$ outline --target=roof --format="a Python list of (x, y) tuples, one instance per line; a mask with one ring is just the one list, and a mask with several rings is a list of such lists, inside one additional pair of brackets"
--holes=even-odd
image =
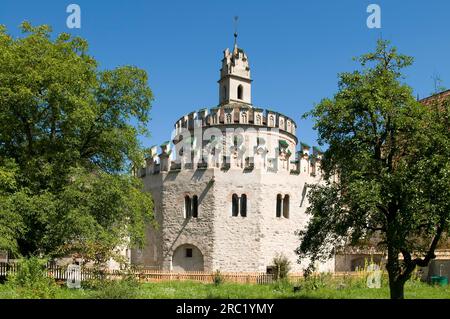
[(288, 147), (289, 145), (287, 141), (285, 140), (279, 140), (279, 142), (280, 146), (284, 147)]
[(313, 146), (313, 151), (318, 153), (322, 154), (323, 152), (319, 147), (315, 146)]
[(420, 99), (419, 102), (426, 105), (431, 103), (432, 102), (437, 100), (441, 100), (445, 98), (450, 97), (450, 88), (449, 90), (443, 91), (439, 93), (437, 93), (423, 99)]
[(300, 145), (304, 148), (308, 148), (309, 150), (310, 146), (309, 145), (303, 142), (301, 142)]
[(248, 109), (253, 108), (251, 105), (245, 103), (235, 102), (231, 102), (229, 103), (220, 105), (218, 108), (250, 108)]

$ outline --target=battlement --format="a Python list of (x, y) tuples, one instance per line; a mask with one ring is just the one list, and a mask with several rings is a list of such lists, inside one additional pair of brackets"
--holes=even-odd
[[(321, 162), (323, 154), (319, 148), (315, 147), (311, 147), (305, 143), (301, 143), (301, 149), (292, 154), (281, 141), (272, 153), (264, 145), (257, 148), (254, 156), (243, 156), (243, 152), (240, 152), (238, 148), (230, 154), (216, 156), (206, 153), (203, 148), (201, 152), (192, 151), (189, 157), (182, 156), (175, 160), (171, 158), (173, 153), (170, 149), (170, 144), (168, 140), (160, 146), (160, 150), (158, 153), (158, 146), (153, 146), (150, 150), (150, 155), (145, 159), (145, 164), (138, 168), (133, 168), (133, 174), (138, 177), (143, 178), (149, 175), (155, 175), (163, 173), (177, 173), (184, 170), (195, 170), (218, 169), (225, 172), (231, 169), (236, 170), (241, 170), (246, 173), (256, 170), (266, 173), (284, 173), (292, 175), (307, 176), (320, 178), (321, 174)], [(206, 156), (195, 157), (196, 152), (206, 154)], [(273, 157), (267, 155), (270, 153), (275, 154)]]
[(209, 109), (205, 108), (185, 115), (178, 120), (175, 124), (175, 134), (179, 134), (184, 130), (193, 130), (198, 127), (220, 126), (227, 125), (240, 125), (273, 128), (277, 128), (280, 130), (288, 133), (295, 137), (297, 126), (294, 120), (287, 116), (272, 110), (259, 108), (240, 103), (232, 103)]

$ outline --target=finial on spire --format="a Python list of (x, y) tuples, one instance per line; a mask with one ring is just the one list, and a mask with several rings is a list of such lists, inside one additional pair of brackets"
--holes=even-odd
[(237, 31), (238, 19), (240, 17), (236, 16), (234, 18), (234, 49), (237, 49), (237, 41), (238, 33)]

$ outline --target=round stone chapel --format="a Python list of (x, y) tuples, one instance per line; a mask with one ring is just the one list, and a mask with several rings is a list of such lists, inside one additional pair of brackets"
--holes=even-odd
[[(186, 271), (265, 272), (271, 270), (273, 258), (281, 253), (291, 261), (292, 271), (301, 271), (307, 263), (298, 264), (295, 250), (300, 243), (296, 232), (305, 226), (307, 221), (306, 209), (308, 205), (307, 194), (309, 186), (320, 182), (321, 150), (299, 143), (296, 134), (296, 124), (293, 119), (274, 110), (268, 110), (252, 104), (250, 66), (246, 53), (235, 42), (233, 50), (225, 49), (218, 83), (219, 91), (219, 102), (216, 107), (194, 111), (181, 117), (175, 124), (171, 140), (151, 149), (151, 153), (143, 167), (136, 169), (134, 173), (144, 181), (145, 190), (151, 193), (154, 203), (154, 214), (157, 227), (148, 226), (146, 248), (131, 251), (131, 263), (145, 267), (179, 272)], [(316, 266), (321, 271), (334, 271), (334, 260)]]

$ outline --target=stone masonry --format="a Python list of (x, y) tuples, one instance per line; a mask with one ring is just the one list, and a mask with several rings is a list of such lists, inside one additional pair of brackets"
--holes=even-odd
[[(307, 194), (310, 185), (320, 182), (320, 150), (304, 144), (297, 150), (296, 123), (290, 118), (276, 111), (259, 108), (251, 104), (251, 87), (250, 70), (247, 55), (235, 44), (233, 51), (225, 50), (219, 82), (219, 106), (192, 112), (182, 117), (176, 122), (172, 140), (161, 145), (161, 152), (155, 146), (143, 167), (136, 169), (135, 174), (143, 179), (146, 191), (150, 192), (154, 201), (154, 212), (158, 227), (148, 227), (148, 245), (141, 251), (133, 250), (131, 256), (132, 263), (145, 266), (177, 271), (201, 270), (208, 271), (240, 272), (267, 271), (276, 255), (281, 253), (291, 261), (292, 271), (301, 271), (307, 263), (298, 264), (295, 250), (300, 244), (296, 231), (305, 226), (307, 221), (306, 209), (308, 205)], [(334, 260), (317, 266), (323, 271), (334, 271)]]

